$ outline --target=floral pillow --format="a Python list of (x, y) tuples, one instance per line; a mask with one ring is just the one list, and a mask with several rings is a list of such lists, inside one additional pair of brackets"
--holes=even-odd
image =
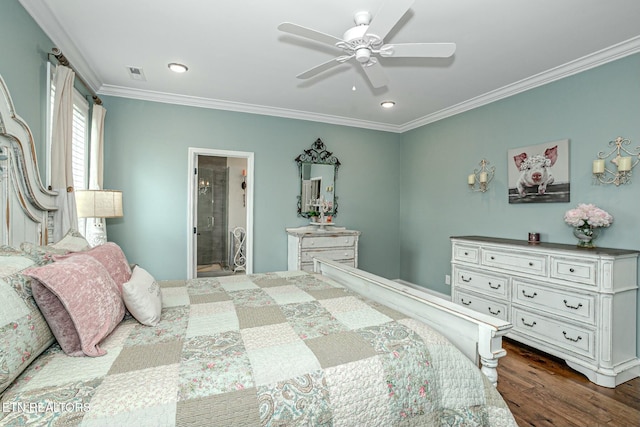
[(124, 317), (124, 304), (117, 286), (104, 266), (94, 258), (85, 254), (78, 254), (44, 266), (24, 270), (24, 274), (36, 279), (32, 285), (34, 297), (63, 351), (70, 356), (100, 356), (107, 353), (99, 347), (99, 343), (112, 332)]
[(74, 252), (84, 251), (90, 249), (90, 245), (82, 235), (78, 231), (71, 229), (67, 233), (60, 241), (50, 245), (42, 246), (28, 242), (21, 243), (21, 250), (29, 256), (35, 258), (38, 265), (45, 265), (51, 262), (54, 256), (59, 256), (68, 254)]
[(23, 269), (36, 265), (36, 261), (16, 249), (7, 247), (0, 247), (0, 303), (3, 307), (0, 311), (0, 394), (4, 391), (11, 383), (38, 355), (55, 342), (54, 337), (35, 301), (32, 294), (32, 279), (20, 273)]

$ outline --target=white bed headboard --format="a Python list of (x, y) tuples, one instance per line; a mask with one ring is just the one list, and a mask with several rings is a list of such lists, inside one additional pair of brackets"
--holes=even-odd
[(50, 218), (50, 212), (56, 211), (55, 200), (57, 193), (46, 189), (43, 185), (39, 173), (33, 136), (29, 127), (16, 112), (8, 89), (4, 80), (0, 74), (0, 234), (0, 244), (9, 245), (16, 247), (25, 241), (41, 245), (48, 244), (53, 235), (53, 223)]

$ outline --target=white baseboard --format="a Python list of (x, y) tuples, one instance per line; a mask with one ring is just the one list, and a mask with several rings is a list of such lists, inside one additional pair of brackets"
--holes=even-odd
[(441, 293), (428, 288), (423, 287), (401, 279), (394, 279), (393, 281), (420, 291), (446, 300), (451, 301), (451, 296), (447, 294)]

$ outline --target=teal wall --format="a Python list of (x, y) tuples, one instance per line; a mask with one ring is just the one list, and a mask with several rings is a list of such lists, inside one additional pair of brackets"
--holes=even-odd
[[(482, 235), (525, 240), (529, 231), (541, 232), (541, 241), (574, 244), (572, 229), (562, 221), (564, 212), (580, 203), (594, 203), (614, 216), (614, 224), (603, 231), (597, 241), (599, 246), (640, 250), (640, 175), (635, 171), (632, 184), (619, 186), (609, 185), (595, 185), (592, 181), (592, 162), (598, 152), (608, 150), (607, 142), (623, 135), (632, 141), (630, 148), (640, 147), (640, 53), (585, 72), (420, 128), (402, 135), (401, 151), (400, 208), (400, 270), (402, 279), (448, 294), (451, 290), (445, 283), (445, 275), (450, 273), (450, 235)], [(571, 203), (529, 204), (508, 204), (507, 149), (561, 140), (570, 139), (570, 165)], [(473, 193), (468, 190), (466, 179), (483, 157), (496, 167), (495, 177), (487, 193)]]
[(108, 97), (103, 102), (107, 110), (105, 133), (105, 188), (122, 189), (124, 202), (124, 219), (108, 219), (108, 238), (121, 245), (130, 261), (142, 265), (158, 278), (184, 278), (187, 272), (188, 206), (188, 147), (255, 152), (254, 245), (254, 272), (287, 270), (287, 242), (285, 228), (304, 225), (307, 221), (297, 217), (298, 171), (294, 158), (320, 137), (341, 163), (335, 187), (340, 203), (335, 223), (362, 231), (359, 249), (360, 267), (386, 277), (397, 278), (399, 262), (399, 135), (389, 133), (265, 116)]
[(40, 170), (44, 174), (45, 155), (44, 142), (45, 138), (46, 98), (46, 69), (47, 53), (51, 51), (53, 45), (50, 40), (19, 3), (18, 0), (1, 0), (0, 5), (0, 72), (11, 93), (17, 113), (28, 123), (33, 134), (36, 145)]

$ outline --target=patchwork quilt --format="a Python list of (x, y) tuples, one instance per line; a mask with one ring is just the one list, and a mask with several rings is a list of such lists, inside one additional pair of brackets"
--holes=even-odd
[(163, 304), (162, 319), (156, 327), (145, 326), (128, 316), (100, 346), (108, 352), (102, 357), (67, 357), (56, 344), (43, 352), (3, 395), (0, 425), (169, 426), (426, 426), (438, 425), (515, 426), (515, 421), (498, 392), (477, 368), (448, 341), (426, 325), (350, 291), (325, 276), (300, 272), (282, 272), (161, 282)]

